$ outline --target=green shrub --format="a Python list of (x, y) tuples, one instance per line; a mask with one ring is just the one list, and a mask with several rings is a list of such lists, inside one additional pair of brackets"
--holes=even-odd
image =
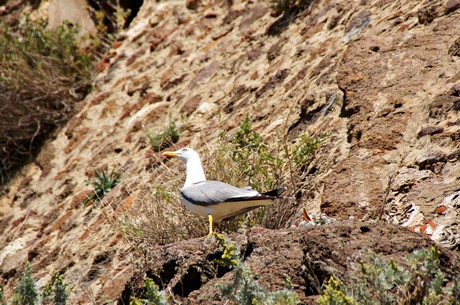
[(276, 305), (292, 305), (297, 304), (300, 302), (296, 293), (288, 289), (284, 289), (273, 292), (267, 290), (258, 283), (254, 278), (254, 276), (247, 264), (243, 262), (239, 255), (237, 253), (235, 245), (230, 242), (221, 234), (214, 233), (214, 234), (223, 250), (222, 256), (220, 260), (216, 260), (216, 263), (225, 267), (234, 269), (234, 273), (233, 282), (228, 285), (217, 284), (224, 297), (231, 301), (232, 304), (245, 305)]
[(297, 165), (303, 166), (307, 164), (313, 160), (317, 151), (318, 151), (322, 144), (326, 139), (328, 135), (325, 132), (317, 137), (312, 137), (306, 134), (301, 134), (297, 142), (291, 149), (287, 154), (292, 156), (292, 161)]
[(351, 280), (349, 286), (345, 286), (338, 278), (332, 277), (324, 288), (322, 294), (318, 300), (321, 305), (350, 304), (364, 305), (371, 304), (381, 305), (400, 304), (422, 304), (426, 305), (435, 304), (459, 304), (459, 297), (458, 283), (460, 279), (460, 274), (454, 279), (452, 287), (446, 287), (446, 279), (440, 267), (439, 257), (440, 253), (436, 247), (429, 249), (423, 249), (416, 251), (405, 258), (405, 266), (396, 264), (393, 260), (387, 261), (379, 254), (369, 252), (360, 263), (361, 267), (359, 271)]
[(321, 296), (319, 297), (318, 302), (322, 305), (353, 305), (358, 304), (354, 299), (347, 295), (346, 287), (342, 281), (331, 276), (325, 287)]
[(23, 163), (31, 159), (51, 131), (69, 118), (74, 112), (76, 102), (80, 100), (90, 91), (93, 78), (93, 67), (96, 59), (81, 49), (77, 40), (78, 27), (65, 23), (52, 30), (47, 28), (46, 20), (41, 19), (34, 21), (27, 17), (18, 25), (13, 27), (5, 24), (0, 20), (0, 104), (3, 108), (0, 112), (0, 157), (2, 161), (0, 165), (0, 185), (6, 182)]
[[(260, 192), (268, 191), (283, 186), (287, 188), (286, 196), (293, 195), (297, 199), (301, 198), (297, 194), (307, 186), (306, 170), (327, 137), (326, 133), (315, 138), (306, 134), (300, 135), (296, 143), (291, 144), (287, 142), (284, 136), (272, 139), (270, 143), (253, 129), (250, 119), (247, 115), (232, 137), (225, 133), (221, 133), (217, 147), (211, 152), (209, 157), (204, 158), (206, 171), (209, 179), (223, 181), (230, 184), (242, 187), (248, 185)], [(224, 223), (224, 229), (232, 231), (237, 230), (242, 224), (253, 225), (259, 224), (273, 228), (283, 227), (297, 209), (292, 203), (285, 202), (277, 205), (278, 209), (270, 207), (257, 209), (230, 222)]]
[(121, 174), (113, 170), (109, 173), (108, 168), (101, 171), (95, 171), (95, 175), (93, 179), (86, 184), (93, 186), (93, 192), (92, 196), (88, 198), (87, 202), (94, 204), (98, 202), (116, 186), (121, 180)]
[(53, 30), (47, 29), (47, 22), (43, 19), (33, 21), (27, 17), (14, 32), (11, 27), (3, 25), (0, 37), (0, 62), (2, 69), (1, 82), (9, 88), (22, 89), (29, 88), (37, 90), (37, 93), (50, 94), (54, 88), (64, 94), (63, 90), (74, 89), (76, 93), (80, 90), (85, 90), (91, 80), (92, 70), (94, 63), (91, 57), (81, 49), (77, 40), (78, 27), (65, 22)]
[(44, 286), (41, 296), (42, 296), (42, 305), (65, 305), (69, 296), (70, 292), (67, 283), (63, 279), (59, 273), (56, 273), (50, 283)]
[(21, 276), (17, 287), (15, 288), (13, 298), (13, 305), (34, 305), (38, 303), (39, 292), (36, 287), (36, 281), (32, 276), (32, 272), (28, 261), (25, 266), (24, 270)]
[(132, 296), (130, 301), (130, 305), (142, 305), (146, 304), (151, 305), (168, 305), (167, 299), (166, 298), (163, 292), (159, 290), (159, 287), (154, 283), (152, 279), (148, 278), (146, 278), (144, 284), (144, 286), (146, 290), (144, 299), (140, 299), (133, 296)]
[(0, 285), (0, 305), (6, 305), (6, 301), (4, 295), (4, 286)]
[(180, 137), (180, 130), (173, 121), (167, 126), (161, 130), (157, 132), (148, 131), (147, 134), (148, 139), (151, 146), (156, 153), (170, 146), (178, 141)]

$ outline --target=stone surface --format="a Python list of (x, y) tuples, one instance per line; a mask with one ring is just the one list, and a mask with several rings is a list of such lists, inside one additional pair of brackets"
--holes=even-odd
[(79, 36), (85, 36), (96, 33), (96, 26), (93, 21), (86, 7), (88, 4), (83, 0), (74, 0), (70, 1), (66, 0), (51, 0), (48, 9), (48, 27), (55, 28), (62, 23), (66, 21), (79, 26)]
[[(321, 286), (331, 275), (341, 274), (343, 280), (348, 281), (359, 267), (359, 262), (369, 250), (380, 253), (386, 258), (401, 262), (404, 255), (419, 249), (426, 248), (433, 244), (428, 238), (400, 227), (380, 222), (364, 222), (349, 220), (322, 226), (308, 226), (279, 230), (273, 230), (254, 228), (241, 233), (228, 235), (228, 238), (235, 244), (244, 261), (256, 276), (260, 285), (272, 291), (285, 289), (285, 275), (289, 275), (292, 286), (303, 304), (314, 304), (314, 300), (318, 297)], [(154, 249), (147, 256), (146, 271), (133, 275), (132, 282), (139, 284), (144, 276), (150, 276), (161, 289), (172, 292), (175, 301), (183, 301), (189, 304), (220, 304), (226, 302), (216, 284), (229, 284), (235, 272), (217, 265), (214, 260), (221, 257), (223, 251), (212, 236), (184, 241)], [(446, 250), (442, 250), (443, 271), (450, 277), (460, 271), (453, 265), (460, 257)], [(125, 297), (129, 296), (129, 291), (125, 291)]]

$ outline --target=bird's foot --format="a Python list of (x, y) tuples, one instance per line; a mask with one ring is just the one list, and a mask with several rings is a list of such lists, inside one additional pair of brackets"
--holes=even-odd
[(209, 236), (213, 235), (214, 223), (212, 215), (209, 214), (208, 216), (209, 222), (209, 234), (208, 234)]

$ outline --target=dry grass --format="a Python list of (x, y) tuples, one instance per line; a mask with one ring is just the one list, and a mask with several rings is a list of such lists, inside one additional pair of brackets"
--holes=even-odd
[[(320, 145), (315, 142), (317, 138), (307, 137), (295, 144), (289, 144), (281, 137), (273, 142), (273, 150), (256, 148), (243, 158), (235, 160), (235, 144), (224, 135), (215, 146), (201, 151), (201, 157), (208, 180), (217, 180), (241, 187), (250, 185), (259, 192), (266, 192), (278, 187), (286, 187), (285, 199), (279, 200), (270, 206), (256, 209), (231, 221), (225, 221), (218, 230), (226, 232), (232, 232), (244, 227), (261, 226), (273, 229), (289, 227), (294, 216), (301, 208), (297, 195), (308, 187), (308, 166)], [(160, 156), (152, 162), (151, 170), (144, 175), (126, 172), (122, 173), (121, 192), (115, 196), (109, 196), (99, 204), (109, 219), (114, 219), (116, 224), (132, 244), (146, 250), (154, 245), (171, 243), (175, 241), (205, 236), (207, 232), (207, 219), (193, 214), (185, 209), (180, 192), (185, 180), (185, 165), (177, 159), (166, 161)], [(316, 143), (307, 153), (299, 148), (305, 148), (306, 144)], [(243, 166), (250, 161), (252, 166)], [(127, 201), (129, 208), (123, 207)]]
[[(122, 173), (122, 180), (118, 194), (107, 196), (106, 200), (102, 200), (99, 205), (106, 215), (124, 234), (129, 243), (142, 250), (158, 244), (162, 245), (181, 240), (204, 236), (207, 232), (207, 219), (201, 218), (187, 211), (182, 202), (180, 191), (185, 179), (184, 165), (180, 162), (171, 162), (163, 163), (159, 160), (155, 160), (157, 165), (146, 174), (135, 174), (126, 171)], [(127, 201), (129, 205), (124, 206)]]
[[(222, 223), (221, 229), (224, 231), (235, 231), (242, 227), (260, 226), (272, 229), (288, 227), (292, 217), (297, 211), (298, 207), (295, 200), (290, 197), (293, 191), (289, 186), (289, 175), (285, 168), (279, 165), (273, 166), (269, 164), (265, 164), (263, 170), (265, 174), (258, 173), (252, 177), (252, 181), (257, 181), (257, 185), (253, 185), (244, 171), (242, 166), (233, 160), (232, 155), (233, 154), (232, 147), (225, 139), (221, 139), (215, 148), (207, 148), (202, 157), (208, 180), (217, 180), (241, 187), (251, 185), (259, 192), (266, 192), (279, 187), (286, 187), (287, 189), (284, 195), (287, 199), (277, 200), (272, 206), (258, 208), (246, 214), (229, 221)], [(259, 157), (255, 154), (253, 162), (259, 162), (263, 163), (264, 159), (254, 160)], [(279, 150), (274, 152), (277, 158), (281, 160), (281, 155), (278, 156)]]
[(42, 20), (32, 21), (26, 18), (23, 23), (14, 28), (6, 26), (0, 22), (0, 98), (0, 186), (8, 180), (19, 166), (31, 159), (51, 131), (65, 121), (72, 115), (75, 109), (75, 103), (83, 97), (90, 90), (93, 62), (89, 56), (79, 48), (76, 38), (77, 30), (69, 25), (64, 24), (55, 30), (46, 30), (46, 22)]

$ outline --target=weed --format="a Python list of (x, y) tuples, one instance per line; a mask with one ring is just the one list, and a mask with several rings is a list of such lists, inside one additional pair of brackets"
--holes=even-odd
[[(253, 130), (249, 116), (246, 116), (240, 126), (231, 140), (233, 146), (231, 151), (232, 155), (232, 160), (239, 165), (243, 175), (247, 178), (246, 183), (257, 189), (262, 189), (262, 187), (271, 189), (277, 186), (280, 182), (280, 168), (282, 161), (278, 156), (270, 151), (270, 147), (266, 144), (262, 136)], [(263, 181), (263, 185), (258, 181)]]
[(331, 276), (323, 291), (322, 295), (318, 299), (319, 304), (324, 305), (353, 305), (358, 304), (354, 299), (347, 295), (346, 289), (344, 283), (338, 279)]
[(121, 180), (121, 174), (112, 170), (109, 174), (108, 169), (105, 169), (101, 171), (95, 170), (95, 176), (92, 181), (87, 182), (87, 185), (93, 186), (93, 193), (91, 197), (89, 197), (87, 202), (92, 202), (90, 203), (95, 204), (98, 202), (118, 184)]
[(4, 286), (0, 285), (0, 305), (6, 305), (6, 302), (4, 294)]
[(167, 305), (169, 304), (163, 292), (159, 290), (159, 287), (154, 283), (152, 279), (148, 278), (146, 278), (144, 284), (144, 286), (146, 290), (144, 299), (140, 299), (132, 296), (130, 301), (130, 305), (142, 305), (146, 304), (151, 305)]
[(13, 305), (34, 305), (38, 303), (39, 292), (37, 291), (35, 279), (32, 276), (32, 272), (28, 261), (25, 266), (24, 270), (20, 278), (18, 286), (15, 288), (13, 298)]
[(68, 23), (64, 23), (55, 29), (48, 29), (45, 20), (41, 19), (33, 21), (27, 16), (19, 25), (12, 27), (0, 22), (0, 104), (2, 108), (0, 115), (0, 161), (0, 184), (5, 183), (19, 166), (30, 159), (36, 153), (46, 137), (52, 130), (67, 120), (74, 112), (76, 102), (80, 100), (90, 91), (93, 74), (94, 58), (79, 47), (77, 36), (78, 28)]
[(87, 7), (94, 17), (96, 24), (97, 34), (95, 37), (91, 37), (91, 48), (96, 52), (103, 51), (109, 49), (118, 34), (126, 25), (128, 17), (131, 13), (129, 9), (125, 9), (120, 5), (120, 1), (111, 1), (102, 5), (101, 5), (100, 1), (93, 1), (94, 7), (90, 5)]
[(406, 267), (399, 265), (392, 260), (388, 261), (384, 260), (381, 255), (374, 253), (370, 251), (360, 263), (359, 273), (353, 277), (349, 286), (345, 286), (339, 279), (332, 277), (326, 285), (319, 299), (320, 305), (347, 304), (375, 304), (379, 305), (388, 304), (438, 304), (447, 300), (449, 304), (458, 304), (458, 278), (453, 280), (454, 285), (449, 288), (445, 286), (446, 282), (445, 277), (440, 267), (439, 250), (435, 247), (428, 249), (423, 249), (416, 251), (405, 258)]
[(313, 160), (317, 151), (318, 151), (322, 144), (326, 139), (328, 135), (327, 133), (323, 133), (318, 137), (312, 137), (306, 134), (301, 134), (297, 142), (287, 154), (292, 156), (292, 159), (295, 164), (303, 166), (307, 164)]
[[(268, 191), (281, 186), (287, 186), (289, 195), (294, 195), (298, 199), (298, 194), (305, 186), (306, 170), (327, 137), (327, 134), (323, 134), (318, 137), (313, 137), (307, 134), (302, 134), (296, 143), (290, 144), (282, 137), (273, 141), (271, 145), (267, 145), (268, 141), (252, 129), (252, 123), (247, 115), (237, 130), (231, 138), (227, 133), (222, 132), (216, 148), (210, 152), (211, 156), (203, 158), (209, 179), (223, 181), (230, 184), (242, 187), (248, 185), (261, 192)], [(286, 224), (297, 208), (291, 203), (286, 200), (280, 204), (265, 208), (260, 208), (227, 223), (222, 227), (226, 230), (233, 231), (245, 224), (252, 226), (258, 224), (272, 228), (279, 228)]]
[(65, 305), (69, 296), (68, 284), (63, 280), (62, 276), (58, 273), (56, 273), (52, 280), (49, 284), (45, 285), (42, 291), (42, 305), (54, 304), (55, 305)]
[[(134, 247), (148, 255), (149, 248), (158, 244), (165, 244), (180, 240), (202, 236), (206, 233), (206, 222), (195, 215), (184, 211), (185, 208), (177, 191), (183, 183), (183, 178), (184, 174), (180, 166), (183, 164), (177, 164), (176, 167), (153, 168), (149, 174), (140, 176), (134, 175), (130, 176), (126, 171), (123, 175), (122, 190), (130, 195), (133, 199), (133, 206), (131, 210), (122, 214), (109, 215), (107, 219), (117, 219), (117, 225)], [(121, 198), (113, 198), (104, 209), (109, 213), (116, 213), (114, 208), (110, 211), (112, 205), (117, 205)], [(157, 178), (161, 178), (162, 182), (158, 184)]]
[(161, 130), (157, 132), (147, 131), (147, 135), (150, 144), (154, 151), (157, 152), (162, 150), (170, 146), (178, 141), (180, 137), (180, 130), (173, 121), (167, 126)]
[(41, 294), (42, 304), (45, 305), (51, 305), (53, 301), (53, 286), (50, 284), (48, 284), (44, 286), (42, 291)]
[(230, 300), (233, 304), (252, 305), (256, 304), (265, 305), (277, 304), (282, 305), (289, 305), (298, 304), (299, 300), (295, 292), (285, 289), (273, 292), (268, 291), (257, 282), (254, 278), (254, 276), (247, 264), (243, 262), (239, 255), (237, 253), (235, 245), (230, 242), (221, 234), (213, 233), (223, 250), (223, 254), (220, 260), (215, 260), (219, 265), (234, 269), (233, 283), (227, 285), (217, 284), (224, 297)]

